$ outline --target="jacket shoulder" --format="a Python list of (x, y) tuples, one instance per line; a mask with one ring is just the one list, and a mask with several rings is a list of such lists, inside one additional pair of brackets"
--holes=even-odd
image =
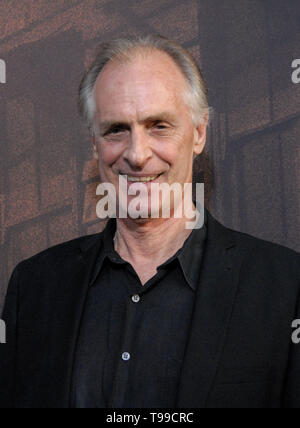
[(300, 254), (296, 251), (283, 245), (273, 242), (252, 236), (252, 235), (242, 232), (237, 231), (230, 229), (228, 229), (232, 234), (236, 236), (238, 240), (246, 243), (250, 246), (257, 251), (262, 251), (267, 254), (269, 253), (273, 255), (277, 254), (283, 256), (281, 257), (294, 258), (300, 260)]
[(268, 266), (271, 269), (278, 270), (281, 268), (288, 272), (290, 268), (293, 273), (298, 275), (300, 281), (300, 254), (294, 250), (279, 244), (255, 237), (247, 233), (234, 230), (225, 226), (209, 215), (210, 223), (213, 227), (213, 234), (217, 240), (221, 235), (225, 242), (231, 244), (244, 251), (247, 261), (255, 266), (263, 268)]
[(98, 241), (102, 235), (102, 231), (101, 233), (90, 235), (84, 236), (59, 244), (49, 248), (29, 258), (24, 260), (17, 265), (16, 270), (28, 269), (31, 267), (37, 268), (39, 266), (54, 268), (56, 264), (61, 262), (69, 257), (73, 257), (79, 253), (83, 249), (88, 248)]
[(270, 278), (277, 279), (281, 278), (286, 281), (290, 280), (299, 286), (300, 286), (300, 254), (294, 250), (279, 244), (255, 237), (246, 233), (228, 229), (228, 233), (230, 233), (241, 246), (246, 248), (244, 263), (244, 267), (247, 272), (253, 271), (266, 272)]

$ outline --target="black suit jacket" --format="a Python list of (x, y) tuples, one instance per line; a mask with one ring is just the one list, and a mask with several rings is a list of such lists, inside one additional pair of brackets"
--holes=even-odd
[[(201, 277), (196, 297), (195, 308), (178, 390), (177, 405), (181, 408), (265, 408), (300, 407), (300, 346), (292, 343), (292, 321), (300, 318), (299, 301), (300, 279), (300, 255), (279, 245), (272, 244), (226, 228), (208, 214), (208, 237)], [(91, 274), (102, 244), (102, 234), (97, 234), (57, 246), (21, 263), (15, 270), (10, 281), (3, 317), (7, 325), (7, 345), (0, 345), (0, 407), (35, 408), (68, 408), (70, 404), (70, 393), (75, 347)]]

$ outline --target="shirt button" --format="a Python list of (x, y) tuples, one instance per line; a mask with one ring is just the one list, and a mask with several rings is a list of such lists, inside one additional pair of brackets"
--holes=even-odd
[(132, 297), (132, 301), (135, 303), (138, 303), (140, 300), (140, 296), (136, 294), (137, 295), (133, 295)]
[(130, 358), (130, 354), (128, 352), (124, 352), (122, 355), (122, 360), (124, 361), (128, 361)]

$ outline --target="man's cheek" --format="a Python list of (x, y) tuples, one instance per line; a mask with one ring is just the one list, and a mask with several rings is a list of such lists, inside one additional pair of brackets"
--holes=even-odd
[(102, 142), (98, 144), (98, 148), (99, 156), (102, 160), (102, 162), (106, 165), (110, 165), (114, 163), (120, 158), (122, 154), (122, 150), (123, 150), (121, 145), (117, 143), (111, 143), (103, 141)]
[(173, 150), (174, 151), (170, 150), (169, 152), (166, 150), (162, 150), (158, 153), (155, 153), (155, 155), (159, 160), (159, 164), (165, 165), (164, 170), (169, 173), (168, 174), (168, 175), (172, 174), (175, 169), (177, 169), (178, 165), (180, 165), (180, 155), (177, 151)]
[(100, 180), (102, 182), (110, 182), (109, 176), (112, 174), (111, 165), (110, 167), (109, 159), (104, 157), (102, 152), (99, 152), (98, 169)]
[(113, 152), (113, 151), (106, 147), (100, 147), (99, 152), (100, 163), (102, 163), (102, 165), (109, 165), (113, 163), (115, 156)]

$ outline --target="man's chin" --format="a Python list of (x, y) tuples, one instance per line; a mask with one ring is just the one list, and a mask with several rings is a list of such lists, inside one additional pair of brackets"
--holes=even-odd
[(142, 207), (131, 205), (130, 204), (130, 203), (125, 207), (119, 206), (119, 213), (123, 213), (123, 218), (125, 214), (125, 216), (130, 219), (142, 221), (143, 220), (147, 221), (159, 218), (162, 210), (161, 209), (156, 207), (156, 208), (150, 206), (141, 208)]
[(134, 220), (143, 221), (145, 222), (150, 220), (163, 219), (171, 218), (174, 211), (173, 206), (168, 206), (163, 209), (163, 204), (153, 203), (149, 202), (149, 204), (144, 203), (142, 208), (140, 204), (131, 204), (130, 199), (127, 205), (118, 204), (117, 214), (118, 213), (117, 217), (122, 218), (126, 218)]

